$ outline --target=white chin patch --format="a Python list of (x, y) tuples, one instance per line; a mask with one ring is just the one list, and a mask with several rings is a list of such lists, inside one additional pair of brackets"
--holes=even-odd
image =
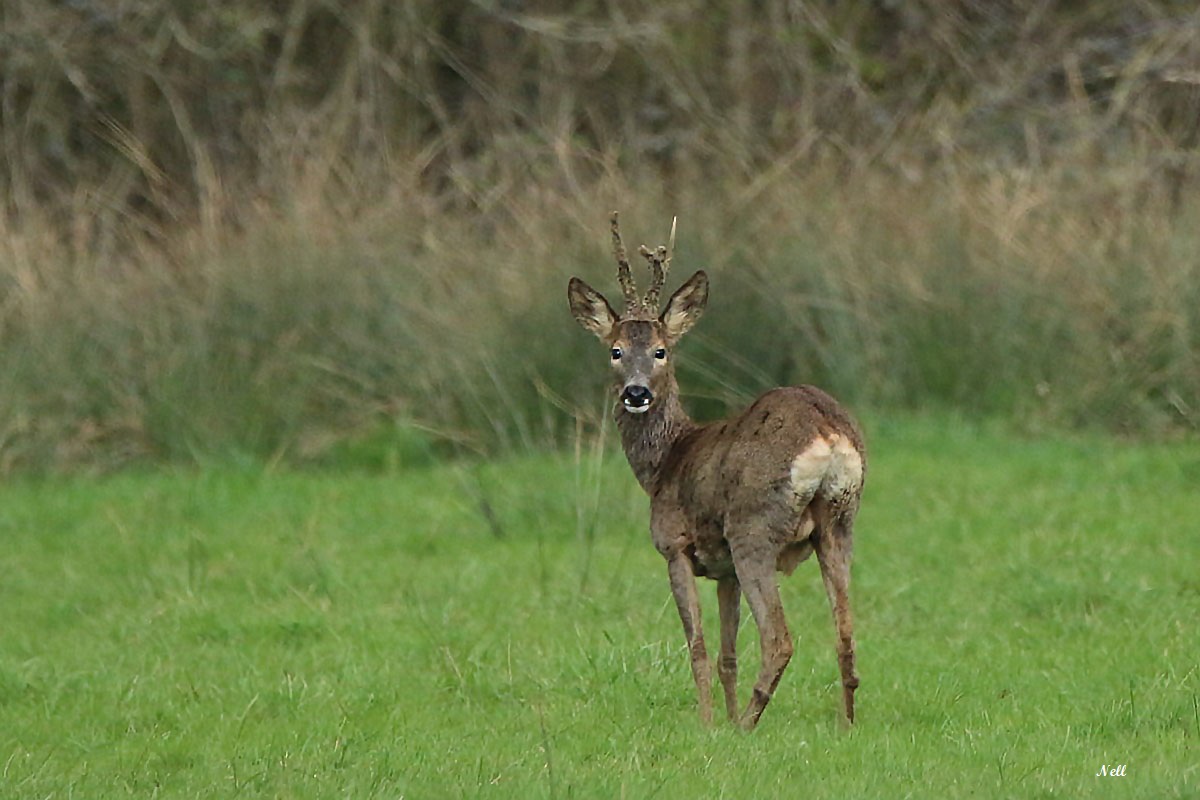
[(635, 407), (627, 403), (623, 403), (623, 407), (628, 413), (639, 414), (647, 412), (651, 408), (649, 404)]

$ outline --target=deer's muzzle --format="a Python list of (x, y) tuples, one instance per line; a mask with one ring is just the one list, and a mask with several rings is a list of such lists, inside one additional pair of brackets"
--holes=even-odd
[(630, 385), (625, 387), (621, 394), (620, 398), (624, 406), (625, 410), (631, 413), (643, 413), (648, 410), (653, 399), (653, 394), (648, 387), (637, 385)]

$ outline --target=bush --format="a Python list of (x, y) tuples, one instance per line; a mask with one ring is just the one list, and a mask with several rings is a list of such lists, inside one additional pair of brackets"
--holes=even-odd
[(1088, 12), (975, 3), (777, 5), (760, 14), (744, 0), (706, 6), (704, 26), (691, 3), (580, 5), (561, 15), (527, 4), (354, 5), (151, 4), (92, 1), (13, 5), (3, 12), (0, 139), (8, 169), (0, 175), (0, 470), (241, 454), (307, 460), (401, 420), (453, 448), (481, 451), (554, 445), (604, 414), (602, 358), (565, 312), (564, 281), (574, 272), (612, 291), (605, 219), (620, 207), (630, 239), (656, 243), (679, 214), (679, 272), (704, 265), (713, 274), (713, 308), (685, 346), (683, 385), (701, 416), (717, 415), (771, 384), (815, 381), (861, 407), (949, 406), (1039, 425), (1098, 426), (1141, 434), (1195, 429), (1200, 411), (1193, 171), (1200, 116), (1195, 76), (1197, 17), (1177, 15), (1170, 4), (1092, 4)]

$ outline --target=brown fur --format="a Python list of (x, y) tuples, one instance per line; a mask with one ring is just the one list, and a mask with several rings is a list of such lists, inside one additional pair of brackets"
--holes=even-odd
[[(694, 576), (717, 579), (722, 633), (718, 670), (729, 716), (748, 728), (755, 727), (794, 650), (778, 593), (776, 571), (788, 573), (815, 551), (834, 616), (846, 719), (853, 723), (856, 676), (852, 621), (848, 593), (854, 522), (866, 473), (865, 447), (858, 425), (832, 397), (811, 385), (770, 390), (736, 417), (704, 425), (695, 424), (681, 407), (670, 349), (698, 318), (707, 301), (707, 277), (699, 271), (673, 295), (660, 317), (618, 318), (605, 299), (577, 278), (572, 279), (568, 294), (575, 319), (621, 354), (612, 360), (618, 395), (632, 386), (647, 389), (654, 398), (642, 414), (619, 401), (616, 412), (622, 443), (633, 473), (651, 499), (651, 538), (667, 562), (671, 586), (687, 639), (702, 719), (711, 720), (710, 676)], [(760, 633), (762, 666), (747, 708), (738, 716), (736, 693), (736, 641), (741, 595), (745, 594)]]

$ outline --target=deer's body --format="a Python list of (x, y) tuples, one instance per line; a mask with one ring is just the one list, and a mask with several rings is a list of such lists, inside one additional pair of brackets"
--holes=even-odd
[[(779, 388), (766, 393), (737, 417), (700, 426), (683, 417), (668, 423), (665, 409), (636, 416), (618, 412), (618, 423), (627, 458), (652, 502), (652, 520), (664, 523), (651, 528), (655, 546), (668, 559), (680, 551), (690, 559), (695, 575), (718, 580), (736, 575), (730, 547), (736, 544), (788, 574), (813, 551), (812, 536), (819, 516), (853, 514), (866, 470), (861, 436), (855, 424), (829, 395), (812, 386)], [(654, 431), (674, 427), (679, 434), (658, 438)], [(764, 530), (769, 536), (756, 535), (738, 522), (753, 522), (753, 531)], [(657, 439), (659, 447), (646, 446)]]
[(771, 389), (733, 419), (697, 426), (683, 410), (667, 350), (695, 323), (707, 300), (707, 277), (699, 271), (672, 296), (661, 316), (653, 318), (670, 255), (666, 248), (644, 252), (656, 277), (645, 300), (637, 301), (613, 216), (613, 234), (626, 302), (626, 317), (618, 317), (604, 298), (578, 279), (572, 279), (569, 296), (577, 320), (609, 344), (621, 403), (616, 411), (622, 443), (633, 472), (651, 500), (651, 537), (668, 564), (672, 591), (687, 637), (702, 719), (711, 719), (710, 669), (701, 626), (695, 575), (717, 580), (721, 623), (719, 674), (730, 719), (737, 719), (736, 678), (736, 641), (743, 593), (761, 634), (762, 668), (740, 723), (753, 728), (769, 700), (791, 656), (792, 644), (778, 593), (776, 571), (789, 572), (815, 551), (834, 615), (846, 717), (853, 722), (853, 694), (858, 685), (848, 590), (853, 527), (866, 470), (865, 450), (858, 426), (832, 397), (812, 386)]

